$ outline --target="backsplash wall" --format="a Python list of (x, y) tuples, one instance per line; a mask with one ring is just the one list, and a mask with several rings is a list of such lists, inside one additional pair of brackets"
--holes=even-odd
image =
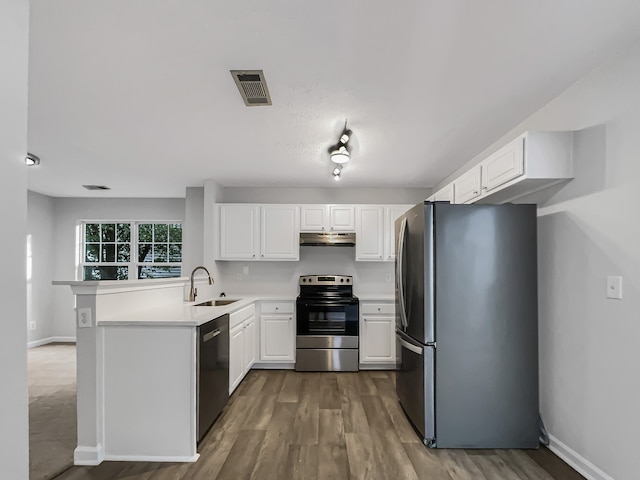
[[(298, 280), (301, 275), (322, 274), (349, 275), (353, 276), (355, 295), (368, 295), (373, 294), (394, 295), (394, 262), (355, 262), (355, 247), (322, 247), (308, 246), (300, 248), (300, 261), (285, 261), (267, 262), (217, 261), (218, 269), (224, 280), (224, 287), (226, 295), (241, 294), (285, 294), (295, 298), (298, 293)], [(243, 269), (246, 265), (249, 270), (248, 276), (243, 274)]]

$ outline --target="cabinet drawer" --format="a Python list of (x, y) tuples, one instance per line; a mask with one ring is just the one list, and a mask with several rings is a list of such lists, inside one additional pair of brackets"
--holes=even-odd
[(383, 315), (395, 315), (395, 303), (361, 303), (361, 314), (366, 315), (374, 315), (378, 314)]
[(231, 313), (229, 323), (230, 328), (234, 328), (235, 326), (240, 324), (249, 318), (255, 315), (255, 305), (250, 305), (236, 312)]
[(292, 314), (294, 311), (294, 304), (291, 302), (262, 302), (261, 305), (261, 314)]

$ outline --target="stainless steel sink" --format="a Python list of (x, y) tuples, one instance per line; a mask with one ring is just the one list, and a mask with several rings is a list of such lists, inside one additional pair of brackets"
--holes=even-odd
[(238, 301), (237, 299), (226, 299), (222, 300), (213, 300), (200, 303), (199, 303), (194, 306), (223, 306), (228, 305), (234, 303)]

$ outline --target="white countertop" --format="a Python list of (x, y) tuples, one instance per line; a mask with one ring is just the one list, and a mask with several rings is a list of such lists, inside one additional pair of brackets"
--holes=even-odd
[(173, 326), (196, 327), (225, 314), (232, 313), (256, 302), (259, 298), (243, 296), (244, 297), (227, 297), (222, 299), (239, 299), (235, 303), (223, 306), (195, 306), (195, 303), (201, 303), (206, 301), (220, 299), (206, 298), (200, 299), (196, 302), (184, 303), (173, 307), (161, 306), (130, 312), (119, 312), (110, 318), (103, 319), (96, 322), (98, 326), (118, 325), (123, 326)]

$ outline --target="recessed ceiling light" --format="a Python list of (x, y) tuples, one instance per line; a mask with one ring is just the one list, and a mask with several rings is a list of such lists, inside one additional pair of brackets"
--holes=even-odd
[(36, 166), (40, 164), (40, 158), (36, 155), (31, 153), (27, 153), (27, 155), (24, 160), (26, 165), (29, 166)]

